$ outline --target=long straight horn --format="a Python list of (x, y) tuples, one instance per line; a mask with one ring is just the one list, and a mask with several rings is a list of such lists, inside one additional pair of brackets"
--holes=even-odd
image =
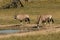
[(39, 16), (37, 23), (38, 25), (41, 17), (42, 16)]

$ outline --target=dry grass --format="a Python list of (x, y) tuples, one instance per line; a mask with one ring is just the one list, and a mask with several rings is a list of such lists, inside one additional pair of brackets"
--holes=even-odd
[[(55, 2), (57, 3), (53, 2), (49, 2), (45, 1), (41, 2), (40, 0), (33, 0), (33, 1), (25, 4), (24, 2), (24, 7), (22, 8), (23, 7), (18, 8), (4, 9), (0, 9), (0, 25), (6, 25), (10, 24), (8, 25), (13, 24), (19, 24), (20, 22), (19, 21), (14, 19), (14, 15), (17, 13), (18, 15), (18, 13), (23, 14), (29, 14), (30, 15), (31, 23), (32, 25), (32, 23), (36, 23), (37, 19), (36, 20), (37, 16), (37, 15), (48, 14), (54, 15), (53, 16), (53, 17), (55, 21), (56, 26), (58, 24), (60, 24), (60, 2)], [(41, 34), (44, 32), (45, 33), (44, 31), (40, 31), (38, 32), (36, 32), (36, 34), (39, 34), (39, 35), (29, 36), (23, 37), (25, 36), (21, 37), (20, 36), (18, 37), (13, 37), (0, 39), (1, 40), (60, 40), (60, 33), (49, 34), (47, 35), (41, 35), (40, 36), (40, 32)], [(3, 2), (0, 2), (0, 6), (7, 4), (7, 2), (8, 1), (9, 1), (8, 4), (10, 1), (9, 0), (4, 0)], [(47, 32), (53, 31), (51, 30)], [(34, 33), (33, 31), (34, 35), (35, 33), (35, 31)], [(60, 30), (59, 28), (58, 31)], [(60, 1), (60, 0), (57, 0), (59, 1)], [(0, 1), (1, 1), (2, 0), (0, 0)], [(32, 34), (32, 33), (31, 32), (31, 34)], [(19, 33), (19, 35), (20, 35), (20, 34)]]

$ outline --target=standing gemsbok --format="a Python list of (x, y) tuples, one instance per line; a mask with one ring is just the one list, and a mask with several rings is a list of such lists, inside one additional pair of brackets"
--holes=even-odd
[(42, 23), (47, 24), (45, 23), (50, 23), (50, 22), (54, 23), (53, 16), (51, 15), (39, 15), (37, 24)]
[(20, 21), (20, 22), (24, 21), (28, 23), (30, 23), (30, 19), (29, 15), (23, 14), (18, 14), (14, 16), (14, 19), (16, 19)]

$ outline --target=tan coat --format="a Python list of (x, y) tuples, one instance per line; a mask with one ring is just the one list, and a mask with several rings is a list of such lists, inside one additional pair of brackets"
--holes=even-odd
[[(52, 15), (39, 15), (38, 18), (38, 24), (41, 23), (39, 24), (44, 23), (45, 23), (49, 21), (51, 21), (49, 20), (53, 21), (52, 17)], [(52, 20), (51, 20), (51, 19), (52, 19)]]
[(20, 22), (24, 21), (30, 23), (30, 19), (29, 15), (25, 14), (17, 14), (19, 15), (15, 15), (15, 19), (20, 21)]

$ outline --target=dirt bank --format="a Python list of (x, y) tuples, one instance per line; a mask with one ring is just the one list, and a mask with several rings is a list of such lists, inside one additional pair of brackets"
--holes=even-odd
[(42, 29), (38, 31), (27, 32), (23, 33), (16, 33), (12, 34), (0, 35), (0, 38), (4, 38), (14, 36), (22, 36), (33, 35), (38, 35), (42, 34), (47, 35), (48, 34), (60, 32), (60, 25), (57, 26), (49, 27), (45, 28), (47, 29)]
[[(27, 35), (40, 35), (40, 34), (44, 34), (44, 35), (51, 34), (51, 33), (57, 33), (57, 32), (60, 32), (60, 25), (50, 25), (50, 26), (42, 27), (42, 29), (39, 29), (38, 31), (23, 32), (24, 33), (4, 34), (4, 35), (1, 34), (0, 36), (0, 38), (11, 37), (11, 36), (27, 36)], [(7, 25), (0, 25), (1, 28), (3, 26), (3, 29), (4, 27), (8, 27), (9, 26), (9, 27), (13, 25), (9, 25), (7, 26)], [(30, 25), (28, 24), (29, 26), (33, 26), (33, 25)], [(27, 25), (24, 25), (27, 26)], [(14, 25), (13, 26), (14, 26)]]

